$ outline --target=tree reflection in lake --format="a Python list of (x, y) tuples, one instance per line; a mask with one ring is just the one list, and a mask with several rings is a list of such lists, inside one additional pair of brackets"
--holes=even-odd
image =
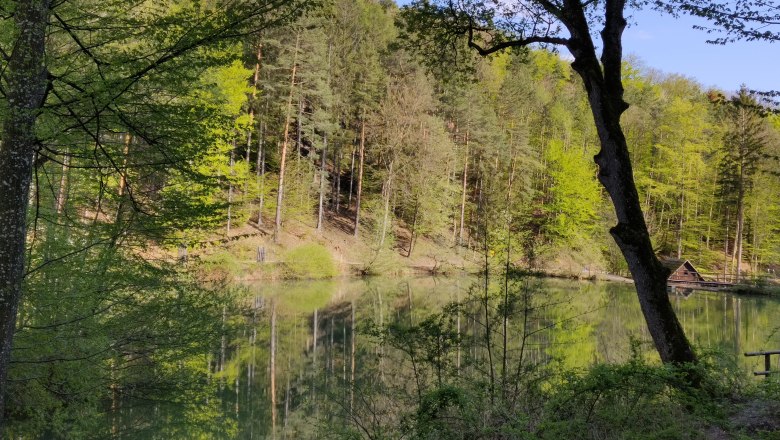
[[(366, 279), (333, 281), (266, 283), (250, 286), (251, 295), (235, 315), (226, 318), (226, 344), (211, 356), (210, 366), (214, 379), (223, 384), (219, 396), (225, 422), (236, 423), (239, 438), (308, 438), (367, 434), (394, 437), (410, 416), (409, 409), (449, 400), (480, 405), (478, 394), (529, 416), (538, 410), (530, 396), (543, 390), (550, 374), (588, 366), (598, 362), (614, 363), (628, 360), (635, 340), (646, 359), (653, 361), (655, 354), (631, 285), (518, 278), (505, 293), (502, 282), (493, 283), (486, 297), (478, 278), (454, 278)], [(672, 302), (692, 344), (738, 355), (739, 362), (747, 369), (754, 369), (754, 361), (741, 358), (740, 351), (780, 347), (771, 317), (778, 314), (780, 303), (772, 299), (697, 292), (690, 295), (672, 295)], [(429, 391), (445, 392), (451, 379), (468, 377), (473, 389), (460, 387), (450, 395), (431, 397)]]

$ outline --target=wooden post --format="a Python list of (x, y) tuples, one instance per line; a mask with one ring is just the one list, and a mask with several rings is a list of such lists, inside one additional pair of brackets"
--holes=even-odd
[(764, 356), (764, 371), (758, 371), (754, 372), (754, 375), (759, 376), (757, 375), (768, 376), (771, 374), (771, 355), (780, 355), (780, 350), (771, 350), (769, 351), (749, 352), (745, 352), (744, 356), (748, 357), (759, 356)]

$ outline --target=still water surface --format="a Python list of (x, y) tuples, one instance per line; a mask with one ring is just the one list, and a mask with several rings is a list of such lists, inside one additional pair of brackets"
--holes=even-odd
[[(379, 278), (249, 284), (248, 295), (223, 317), (225, 332), (222, 342), (209, 356), (208, 364), (218, 388), (211, 404), (222, 424), (205, 437), (254, 439), (267, 438), (314, 438), (327, 416), (320, 413), (324, 400), (344, 406), (362, 398), (343, 386), (369, 376), (384, 375), (401, 364), (405, 353), (384, 346), (364, 331), (372, 325), (416, 325), (433, 313), (440, 313), (447, 304), (475, 299), (470, 306), (451, 313), (452, 329), (462, 336), (457, 348), (449, 347), (448, 366), (466, 369), (470, 359), (484, 361), (484, 303), (479, 303), (485, 283), (477, 278)], [(597, 362), (621, 362), (630, 356), (632, 340), (652, 359), (655, 355), (631, 284), (530, 279), (509, 285), (509, 291), (517, 294), (514, 315), (507, 323), (507, 345), (514, 360), (522, 349), (525, 363), (554, 364), (556, 369), (576, 369)], [(672, 304), (691, 342), (701, 349), (715, 349), (733, 356), (746, 371), (761, 370), (763, 359), (741, 357), (741, 352), (780, 348), (780, 337), (774, 317), (780, 316), (780, 302), (774, 299), (695, 291), (691, 295), (671, 294)], [(504, 283), (498, 280), (492, 283), (490, 311), (496, 313), (502, 305)], [(493, 331), (502, 342), (503, 320), (493, 320)]]

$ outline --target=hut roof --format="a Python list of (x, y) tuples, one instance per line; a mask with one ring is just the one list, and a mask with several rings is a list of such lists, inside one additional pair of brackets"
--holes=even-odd
[(661, 264), (667, 268), (673, 273), (687, 262), (690, 264), (688, 260), (669, 258), (665, 257), (661, 257), (660, 260)]
[(660, 260), (661, 264), (670, 270), (671, 274), (670, 276), (674, 277), (677, 272), (682, 268), (685, 267), (685, 270), (681, 273), (687, 274), (689, 273), (694, 274), (697, 279), (703, 281), (704, 279), (697, 269), (692, 265), (689, 260), (670, 258), (662, 257), (658, 260)]

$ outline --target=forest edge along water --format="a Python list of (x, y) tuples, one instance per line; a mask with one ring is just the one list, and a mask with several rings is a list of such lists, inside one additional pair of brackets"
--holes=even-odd
[[(21, 439), (306, 437), (311, 438), (776, 438), (780, 389), (775, 373), (759, 380), (749, 376), (776, 355), (742, 356), (741, 352), (772, 352), (775, 326), (766, 319), (780, 287), (780, 117), (777, 92), (704, 86), (686, 73), (661, 73), (624, 49), (626, 26), (649, 32), (654, 10), (659, 24), (692, 14), (708, 29), (700, 37), (721, 44), (780, 41), (777, 1), (712, 3), (695, 0), (623, 1), (335, 0), (140, 1), (110, 0), (8, 0), (0, 9), (0, 437)], [(630, 277), (636, 285), (573, 281)], [(689, 290), (726, 287), (739, 295)], [(627, 294), (633, 287), (639, 307), (630, 305)], [(688, 262), (667, 269), (666, 258)], [(667, 294), (671, 269), (676, 291)]]
[[(480, 277), (375, 277), (355, 279), (250, 283), (222, 317), (225, 326), (221, 344), (210, 351), (209, 374), (216, 387), (216, 407), (224, 434), (232, 438), (289, 438), (338, 437), (367, 430), (364, 435), (403, 435), (405, 420), (411, 416), (417, 424), (434, 423), (417, 419), (430, 398), (443, 399), (435, 411), (445, 411), (451, 416), (475, 409), (447, 408), (460, 393), (490, 392), (490, 380), (495, 382), (494, 398), (516, 410), (536, 403), (522, 401), (543, 396), (550, 387), (581, 387), (587, 384), (572, 384), (570, 374), (587, 375), (588, 368), (622, 368), (632, 364), (634, 379), (646, 374), (660, 387), (675, 377), (660, 367), (630, 284), (527, 277), (510, 280), (510, 313), (502, 316), (504, 279), (492, 279), (486, 297)], [(749, 386), (748, 370), (760, 368), (760, 363), (742, 356), (743, 351), (780, 345), (780, 337), (772, 319), (780, 310), (780, 299), (698, 291), (687, 295), (673, 294), (669, 297), (691, 342), (703, 353), (718, 353), (710, 360), (720, 363), (724, 380)], [(537, 408), (515, 428), (545, 438), (543, 423), (562, 423), (550, 408)], [(627, 387), (637, 408), (619, 407), (630, 415), (658, 397), (660, 391)], [(122, 410), (122, 423), (137, 423), (149, 409)], [(624, 420), (607, 432), (631, 434)], [(154, 420), (177, 423), (158, 414), (167, 414), (157, 404)], [(150, 438), (159, 438), (153, 431), (155, 422), (150, 422)], [(517, 390), (512, 387), (529, 387), (533, 383), (538, 389)], [(483, 420), (480, 429), (492, 428)], [(433, 429), (425, 425), (413, 429)], [(547, 395), (545, 399), (563, 398)]]

